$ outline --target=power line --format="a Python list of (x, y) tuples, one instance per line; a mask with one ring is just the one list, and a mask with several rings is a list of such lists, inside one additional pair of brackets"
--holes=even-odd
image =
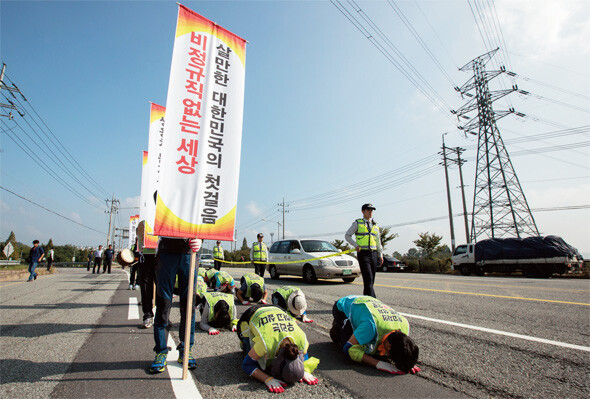
[(2, 186), (0, 186), (0, 188), (24, 200), (41, 208), (62, 218), (88, 229), (98, 233), (102, 234), (104, 233), (95, 229), (80, 223), (67, 217), (49, 209), (41, 205), (10, 190)]

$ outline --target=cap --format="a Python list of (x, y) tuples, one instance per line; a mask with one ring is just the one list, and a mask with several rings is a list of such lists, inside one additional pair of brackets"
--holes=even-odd
[(272, 376), (283, 381), (288, 384), (292, 384), (302, 379), (304, 374), (304, 355), (300, 352), (296, 359), (292, 360), (288, 360), (284, 355), (285, 348), (282, 348), (279, 352), (276, 358), (272, 361), (271, 372)]
[(365, 203), (367, 204), (363, 204), (361, 210), (376, 210), (376, 208), (370, 203)]
[(291, 313), (297, 316), (301, 316), (306, 311), (307, 305), (306, 300), (304, 294), (300, 291), (294, 291), (289, 297), (287, 301), (288, 308)]
[(264, 234), (262, 233), (258, 233), (257, 236), (257, 238), (264, 237)]

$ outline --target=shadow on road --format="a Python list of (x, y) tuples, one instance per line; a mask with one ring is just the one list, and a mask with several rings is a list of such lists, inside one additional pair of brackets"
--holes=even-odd
[[(3, 325), (0, 331), (0, 337), (13, 337), (32, 338), (54, 334), (74, 332), (80, 330), (87, 330), (84, 332), (88, 334), (88, 330), (93, 330), (94, 333), (100, 333), (100, 329), (111, 329), (125, 327), (123, 323), (118, 325), (92, 324), (71, 324), (49, 323)], [(133, 327), (135, 327), (137, 323), (133, 323)], [(112, 331), (108, 334), (114, 334)]]

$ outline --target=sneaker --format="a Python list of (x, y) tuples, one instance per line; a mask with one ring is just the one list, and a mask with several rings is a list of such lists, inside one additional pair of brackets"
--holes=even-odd
[(142, 328), (146, 329), (152, 327), (153, 325), (153, 318), (146, 318), (143, 322)]
[(133, 290), (138, 290), (139, 288), (139, 286), (138, 285), (134, 285), (133, 288)]
[[(196, 359), (195, 359), (190, 351), (189, 350), (188, 359), (188, 369), (191, 370), (195, 369), (197, 365), (196, 363)], [(181, 364), (183, 363), (183, 352), (179, 352), (179, 354), (178, 363)]]
[(36, 280), (38, 276), (38, 274), (35, 274), (34, 276), (34, 280)]
[(167, 360), (167, 353), (157, 353), (154, 362), (151, 364), (150, 369), (150, 373), (160, 373), (164, 371), (165, 371), (167, 363), (166, 358)]
[(129, 286), (128, 290), (132, 290), (133, 289), (133, 285), (129, 285)]

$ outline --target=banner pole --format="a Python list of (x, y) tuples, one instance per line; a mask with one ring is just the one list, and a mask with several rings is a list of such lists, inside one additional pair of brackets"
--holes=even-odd
[(192, 314), (194, 283), (195, 270), (196, 258), (196, 252), (191, 252), (189, 277), (188, 294), (186, 308), (184, 343), (183, 366), (182, 379), (185, 380), (188, 378), (188, 363), (190, 347), (190, 338), (192, 319)]

